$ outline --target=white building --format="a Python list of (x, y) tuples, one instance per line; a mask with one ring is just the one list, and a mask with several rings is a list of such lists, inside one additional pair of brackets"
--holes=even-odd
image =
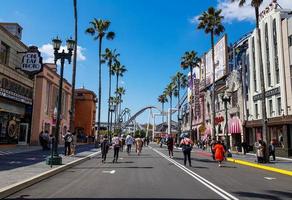
[[(292, 93), (291, 89), (292, 67), (292, 54), (291, 50), (292, 40), (292, 10), (282, 9), (277, 3), (273, 3), (260, 14), (259, 26), (262, 55), (262, 62), (264, 71), (264, 75), (266, 103), (266, 109), (268, 121), (267, 140), (274, 140), (278, 146), (277, 151), (279, 155), (288, 156), (292, 156)], [(245, 125), (246, 129), (246, 138), (249, 144), (253, 144), (256, 140), (263, 139), (262, 130), (262, 114), (260, 69), (259, 48), (258, 35), (255, 29), (249, 39), (250, 85), (248, 96), (248, 120)]]

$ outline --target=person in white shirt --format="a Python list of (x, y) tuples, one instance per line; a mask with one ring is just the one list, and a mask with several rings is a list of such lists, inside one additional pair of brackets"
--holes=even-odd
[(131, 135), (127, 135), (125, 142), (126, 142), (127, 148), (127, 153), (130, 154), (132, 145), (133, 145), (134, 140), (132, 136)]

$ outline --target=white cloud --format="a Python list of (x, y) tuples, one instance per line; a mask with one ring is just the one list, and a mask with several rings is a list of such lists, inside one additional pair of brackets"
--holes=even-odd
[[(40, 47), (39, 46), (39, 51), (40, 51), (43, 58), (43, 62), (46, 63), (53, 63), (54, 61), (54, 50), (52, 44), (48, 43), (49, 44), (45, 44)], [(86, 58), (84, 54), (85, 48), (81, 47), (82, 46), (77, 46), (77, 61), (82, 61), (86, 60)], [(67, 50), (66, 46), (61, 46), (60, 51), (64, 49), (65, 49), (66, 52), (66, 48)]]
[[(251, 0), (247, 0), (247, 2), (243, 7), (239, 7), (237, 1), (233, 2), (232, 4), (230, 0), (218, 0), (218, 3), (217, 8), (222, 9), (222, 13), (224, 17), (224, 21), (226, 22), (239, 21), (254, 21), (255, 17), (255, 12), (253, 7), (251, 7), (251, 3), (250, 5)], [(292, 1), (290, 0), (278, 0), (279, 5), (283, 8), (286, 9), (292, 8)], [(264, 9), (266, 7), (271, 3), (271, 0), (263, 0), (263, 3), (260, 9), (260, 11)]]
[(199, 15), (195, 16), (190, 19), (189, 20), (191, 24), (198, 24), (199, 20), (198, 17), (199, 19)]

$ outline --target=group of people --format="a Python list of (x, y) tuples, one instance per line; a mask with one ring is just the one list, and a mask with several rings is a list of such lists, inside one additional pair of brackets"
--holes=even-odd
[[(71, 133), (70, 130), (67, 130), (65, 134), (62, 135), (62, 136), (64, 140), (64, 154), (65, 156), (74, 155), (75, 153), (77, 140), (76, 135)], [(48, 131), (41, 131), (39, 135), (39, 138), (40, 146), (41, 144), (43, 151), (52, 149), (49, 147), (53, 144), (53, 140), (54, 138), (51, 134), (50, 136)]]
[(255, 144), (257, 160), (258, 163), (265, 163), (269, 161), (269, 157), (272, 156), (274, 162), (276, 159), (275, 153), (276, 149), (275, 146), (275, 142), (273, 141), (271, 141), (267, 150), (267, 146), (265, 142), (261, 140), (258, 140)]
[(124, 137), (119, 137), (116, 133), (112, 139), (112, 142), (110, 142), (107, 135), (104, 135), (101, 144), (102, 162), (103, 164), (106, 160), (109, 149), (112, 148), (114, 152), (114, 157), (112, 162), (117, 164), (119, 156), (119, 152), (122, 151), (124, 145), (125, 143), (127, 147), (127, 151), (128, 155), (131, 153), (132, 145), (136, 144), (135, 145), (136, 149), (135, 150), (138, 156), (141, 154), (143, 145), (150, 144), (145, 139), (138, 137), (134, 138), (133, 136), (129, 135), (128, 134), (124, 140)]

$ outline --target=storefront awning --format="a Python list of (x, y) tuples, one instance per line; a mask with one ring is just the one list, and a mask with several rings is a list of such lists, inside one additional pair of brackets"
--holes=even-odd
[(228, 130), (229, 134), (240, 134), (241, 132), (241, 123), (239, 118), (237, 117), (233, 117), (233, 118), (229, 120), (228, 126)]

